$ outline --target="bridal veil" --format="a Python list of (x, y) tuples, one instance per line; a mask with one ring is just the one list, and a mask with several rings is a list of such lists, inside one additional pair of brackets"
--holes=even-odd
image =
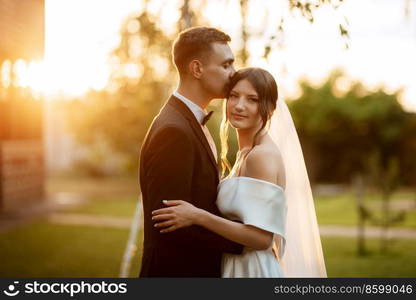
[(321, 242), (313, 198), (309, 180), (299, 139), (290, 113), (284, 100), (279, 99), (276, 109), (272, 117), (269, 132), (272, 138), (280, 149), (285, 167), (286, 179), (286, 183), (285, 194), (287, 201), (286, 242), (283, 256), (278, 258), (285, 277), (327, 277)]

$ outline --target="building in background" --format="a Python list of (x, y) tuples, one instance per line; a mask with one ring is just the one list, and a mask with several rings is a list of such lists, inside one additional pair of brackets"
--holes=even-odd
[(34, 98), (29, 90), (18, 86), (16, 72), (19, 67), (25, 66), (25, 62), (41, 59), (44, 55), (45, 9), (44, 0), (0, 0), (0, 114), (0, 213), (11, 213), (43, 199), (44, 180), (43, 129), (43, 101)]

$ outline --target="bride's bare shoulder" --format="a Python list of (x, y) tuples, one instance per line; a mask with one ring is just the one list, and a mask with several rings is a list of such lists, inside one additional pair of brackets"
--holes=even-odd
[(268, 144), (258, 145), (253, 148), (247, 156), (245, 163), (244, 176), (251, 177), (271, 182), (277, 184), (282, 184), (280, 179), (282, 170), (284, 170), (283, 165), (282, 157), (280, 152), (278, 148), (275, 144), (269, 143)]

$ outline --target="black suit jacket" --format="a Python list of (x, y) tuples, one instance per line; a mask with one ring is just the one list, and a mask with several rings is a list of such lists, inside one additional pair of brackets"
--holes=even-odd
[(200, 125), (193, 114), (185, 104), (172, 95), (168, 101), (154, 120), (147, 134), (141, 150), (140, 159), (140, 182), (143, 202), (144, 216), (144, 240), (142, 261), (140, 277), (220, 277), (221, 261), (222, 253), (226, 252), (238, 254), (242, 252), (243, 246), (228, 240), (202, 227), (194, 225), (167, 233), (160, 233), (158, 229), (153, 227), (154, 223), (151, 219), (151, 211), (166, 206), (162, 204), (162, 199), (181, 199), (189, 202), (198, 207), (215, 214), (219, 216), (219, 211), (216, 205), (217, 189), (219, 181), (217, 164)]

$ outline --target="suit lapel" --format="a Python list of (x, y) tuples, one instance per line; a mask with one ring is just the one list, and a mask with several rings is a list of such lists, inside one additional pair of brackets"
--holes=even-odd
[(218, 172), (218, 168), (216, 160), (212, 152), (211, 148), (203, 131), (200, 124), (190, 109), (179, 99), (172, 95), (168, 101), (168, 104), (174, 107), (188, 120), (192, 129), (198, 138), (198, 139), (202, 144), (209, 156), (211, 163)]

